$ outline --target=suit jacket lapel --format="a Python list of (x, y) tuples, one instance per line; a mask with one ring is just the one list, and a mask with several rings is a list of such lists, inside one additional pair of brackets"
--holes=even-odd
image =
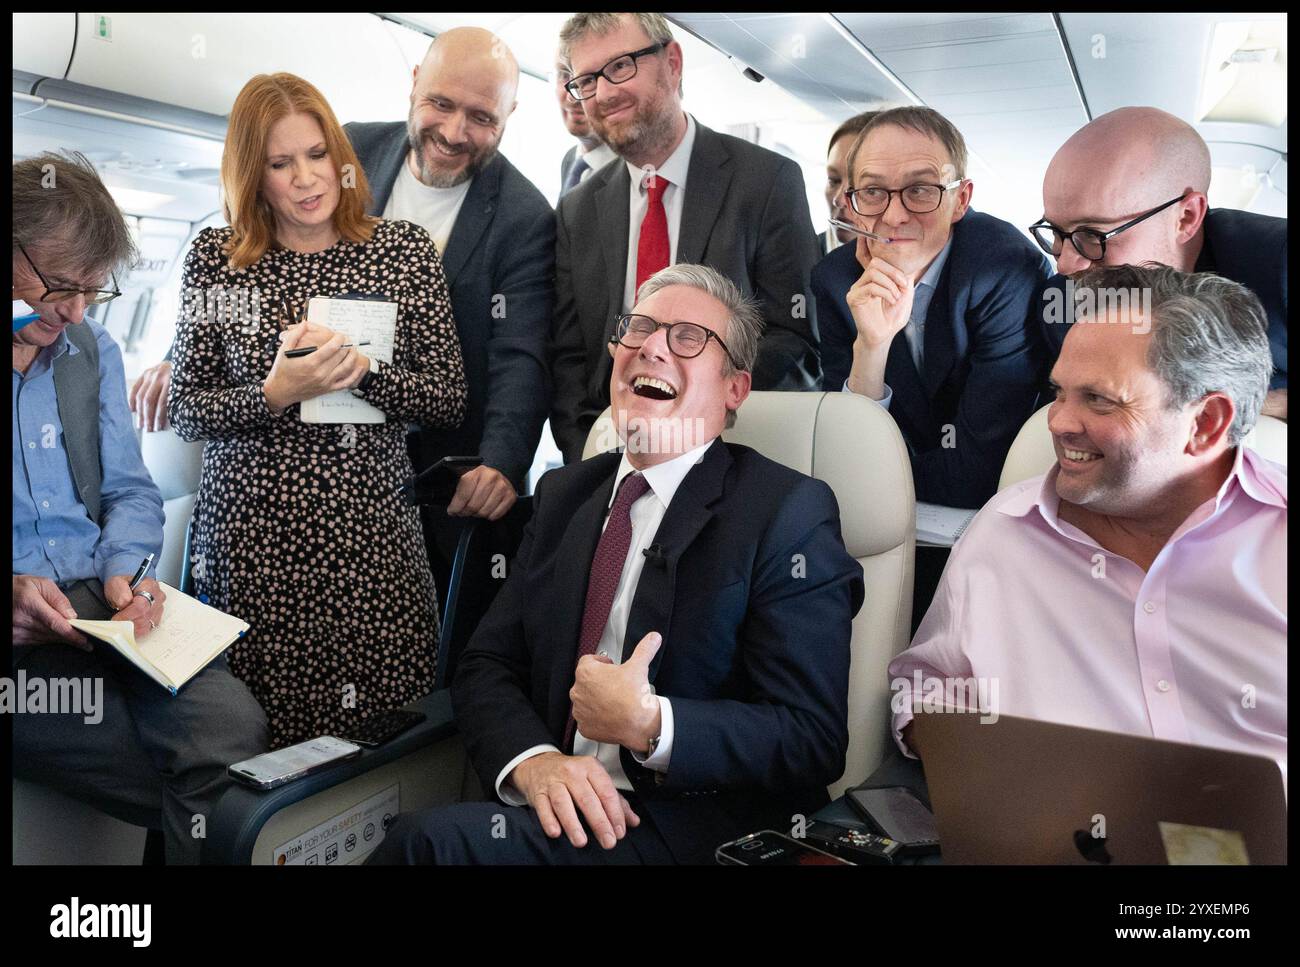
[(731, 179), (730, 156), (718, 135), (697, 122), (695, 139), (688, 169), (686, 193), (683, 203), (679, 232), (676, 260), (677, 264), (698, 263), (703, 261), (711, 231), (720, 211)]
[(377, 145), (370, 165), (363, 165), (371, 190), (371, 203), (367, 213), (373, 216), (382, 216), (409, 149), (405, 123), (395, 123), (392, 133), (388, 135)]
[(551, 603), (554, 617), (554, 653), (556, 657), (551, 666), (550, 709), (563, 709), (559, 714), (567, 719), (569, 707), (568, 691), (572, 687), (589, 574), (605, 516), (611, 497), (614, 479), (621, 455), (614, 453), (592, 458), (608, 463), (608, 470), (602, 482), (576, 509), (560, 541), (555, 560), (558, 568), (572, 568), (574, 573), (568, 581), (562, 574), (556, 583), (557, 591), (556, 600)]
[(452, 286), (490, 222), (497, 203), (502, 169), (502, 159), (499, 154), (490, 164), (473, 179), (457, 216), (447, 243), (446, 252), (441, 254), (448, 287)]
[(712, 505), (722, 496), (725, 476), (733, 462), (730, 452), (719, 438), (706, 452), (702, 460), (684, 478), (666, 512), (652, 543), (660, 546), (662, 556), (656, 560), (647, 560), (643, 568), (630, 611), (623, 646), (623, 659), (627, 660), (641, 639), (652, 630), (665, 635), (664, 643), (649, 667), (649, 680), (653, 683), (665, 653), (675, 645), (668, 637), (675, 599), (675, 578), (679, 559), (713, 516)]
[(602, 346), (612, 337), (616, 316), (621, 312), (628, 254), (630, 177), (625, 164), (614, 165), (611, 177), (596, 191), (594, 201), (601, 233), (602, 257), (605, 261), (605, 276), (608, 298), (608, 307), (605, 314)]

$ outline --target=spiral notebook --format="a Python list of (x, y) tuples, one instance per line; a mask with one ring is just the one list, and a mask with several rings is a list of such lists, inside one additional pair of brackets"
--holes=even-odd
[(69, 622), (73, 627), (110, 645), (144, 673), (174, 694), (249, 629), (249, 625), (240, 619), (220, 611), (166, 584), (161, 584), (165, 597), (162, 621), (140, 643), (136, 640), (132, 623), (127, 621), (73, 619)]
[(916, 538), (918, 543), (931, 546), (952, 547), (959, 538), (979, 511), (973, 509), (955, 508), (922, 502), (916, 502)]

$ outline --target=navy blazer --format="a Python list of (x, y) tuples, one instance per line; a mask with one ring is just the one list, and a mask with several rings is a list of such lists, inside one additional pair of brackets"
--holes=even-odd
[[(1268, 335), (1274, 367), (1269, 389), (1287, 389), (1288, 282), (1287, 277), (1287, 220), (1233, 209), (1211, 209), (1205, 218), (1203, 247), (1194, 267), (1195, 272), (1212, 272), (1246, 286), (1261, 300), (1267, 319)], [(1064, 299), (1066, 275), (1057, 274), (1047, 281), (1033, 305), (1033, 324), (1041, 327), (1049, 356), (1048, 371), (1054, 365), (1071, 323), (1073, 306)], [(1044, 307), (1049, 300), (1059, 311), (1047, 312)]]
[[(827, 486), (770, 460), (748, 448), (716, 441), (685, 477), (653, 540), (662, 547), (662, 563), (647, 561), (637, 585), (624, 640), (625, 657), (650, 630), (663, 633), (663, 645), (648, 669), (651, 683), (673, 705), (674, 737), (669, 770), (662, 774), (645, 770), (623, 749), (621, 764), (679, 863), (712, 863), (714, 849), (725, 841), (765, 827), (786, 828), (794, 812), (809, 815), (827, 801), (826, 786), (843, 774), (848, 740), (847, 699), (851, 621), (864, 600), (862, 569), (844, 548), (835, 496)], [(609, 504), (620, 455), (611, 452), (550, 472), (537, 484), (534, 513), (505, 584), (462, 656), (451, 690), (457, 721), (484, 789), (494, 789), (499, 772), (520, 753), (541, 743), (562, 747), (590, 566)], [(793, 556), (802, 554), (806, 574), (792, 569)]]
[[(485, 464), (499, 470), (521, 489), (539, 442), (551, 398), (546, 346), (554, 307), (555, 220), (553, 211), (543, 195), (500, 153), (473, 179), (441, 258), (460, 340), (469, 394), (464, 422), (456, 429), (423, 429), (412, 442), (417, 471), (448, 455), (482, 455)], [(345, 126), (371, 187), (370, 215), (382, 215), (409, 148), (405, 122), (351, 123)]]
[[(918, 374), (902, 330), (892, 340), (884, 380), (894, 394), (889, 409), (909, 447), (917, 500), (950, 506), (978, 508), (995, 493), (1006, 455), (1018, 431), (1033, 411), (1044, 365), (1037, 327), (1028, 325), (1025, 314), (1039, 285), (1050, 273), (1049, 261), (1024, 234), (1006, 221), (970, 209), (952, 228), (952, 246), (926, 313), (922, 373)], [(854, 244), (844, 244), (823, 259), (813, 270), (812, 283), (820, 328), (825, 391), (841, 391), (852, 367), (852, 349), (857, 333), (845, 296), (862, 274)]]
[[(799, 164), (770, 150), (712, 130), (697, 122), (679, 229), (676, 262), (707, 264), (729, 278), (743, 293), (759, 301), (766, 324), (753, 374), (754, 389), (813, 389), (819, 384), (815, 321), (808, 288), (809, 273), (819, 256)], [(599, 413), (608, 405), (612, 364), (607, 349), (623, 301), (628, 252), (630, 175), (625, 163), (608, 163), (561, 197), (557, 211), (557, 302), (552, 345), (555, 399), (551, 421), (552, 432), (568, 463), (580, 459), (587, 434)]]

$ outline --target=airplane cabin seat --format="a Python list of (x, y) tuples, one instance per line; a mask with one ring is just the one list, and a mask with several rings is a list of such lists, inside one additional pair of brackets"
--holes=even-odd
[[(887, 755), (890, 694), (886, 671), (889, 661), (909, 643), (915, 547), (915, 497), (910, 463), (905, 444), (892, 417), (877, 404), (854, 394), (763, 391), (752, 392), (738, 413), (735, 426), (722, 434), (724, 440), (753, 448), (769, 458), (829, 484), (839, 504), (842, 534), (848, 551), (864, 569), (866, 600), (853, 620), (852, 653), (849, 688), (849, 745), (844, 774), (828, 788), (832, 799), (866, 779)], [(608, 407), (592, 426), (583, 455), (590, 458), (616, 439)]]

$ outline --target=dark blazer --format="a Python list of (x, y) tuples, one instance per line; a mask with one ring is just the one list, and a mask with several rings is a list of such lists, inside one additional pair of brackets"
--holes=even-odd
[[(1269, 389), (1285, 389), (1287, 385), (1288, 285), (1287, 276), (1287, 220), (1233, 209), (1210, 209), (1204, 222), (1204, 242), (1193, 271), (1215, 273), (1246, 286), (1260, 299), (1267, 317), (1268, 335), (1274, 366)], [(1057, 274), (1045, 282), (1033, 305), (1033, 324), (1041, 327), (1049, 356), (1048, 369), (1054, 364), (1072, 321), (1072, 307), (1065, 298), (1065, 275)], [(1050, 302), (1055, 311), (1045, 311)]]
[(562, 187), (572, 166), (575, 162), (578, 154), (578, 145), (574, 144), (564, 155), (561, 162), (561, 185)]
[[(952, 230), (952, 246), (927, 311), (924, 330), (923, 373), (918, 374), (903, 331), (891, 343), (884, 379), (894, 394), (889, 409), (909, 447), (917, 500), (959, 507), (981, 507), (995, 492), (1007, 452), (1021, 426), (1033, 412), (1043, 368), (1038, 329), (1024, 318), (1038, 286), (1050, 273), (1049, 261), (1025, 235), (1008, 222), (970, 209)], [(854, 244), (844, 244), (825, 257), (812, 272), (822, 342), (824, 389), (839, 392), (850, 374), (856, 327), (845, 300), (848, 290), (862, 275)]]
[[(653, 629), (665, 637), (648, 673), (657, 693), (672, 700), (674, 739), (669, 770), (662, 775), (643, 769), (624, 749), (621, 763), (678, 862), (711, 863), (718, 844), (764, 827), (787, 828), (794, 813), (809, 815), (827, 801), (826, 786), (842, 775), (847, 747), (847, 691), (851, 621), (864, 600), (862, 570), (843, 547), (836, 499), (826, 485), (769, 460), (748, 448), (716, 441), (681, 483), (656, 535), (665, 563), (647, 562), (637, 587), (624, 640), (625, 656)], [(532, 519), (505, 585), (466, 649), (451, 690), (457, 720), (484, 788), (493, 789), (499, 773), (518, 753), (541, 743), (562, 747), (589, 571), (621, 458), (612, 452), (550, 472), (538, 482)], [(792, 576), (792, 557), (803, 554), (807, 575)]]
[[(460, 427), (450, 430), (424, 429), (412, 443), (417, 471), (445, 456), (481, 454), (485, 464), (499, 470), (520, 488), (534, 455), (548, 411), (550, 391), (546, 346), (554, 304), (554, 213), (543, 196), (505, 157), (498, 154), (473, 180), (457, 218), (442, 259), (461, 345), (469, 394), (466, 416)], [(382, 123), (352, 123), (345, 126), (372, 189), (369, 214), (382, 215), (409, 148), (405, 122)]]
[[(709, 264), (761, 303), (766, 326), (754, 375), (754, 389), (814, 389), (819, 375), (808, 274), (818, 258), (802, 173), (796, 162), (734, 137), (714, 132), (697, 122), (680, 226), (676, 262)], [(564, 195), (557, 208), (557, 300), (552, 349), (555, 398), (551, 419), (552, 431), (568, 463), (579, 459), (585, 438), (597, 415), (608, 405), (611, 361), (606, 348), (622, 306), (628, 250), (630, 178), (625, 164), (609, 164)]]

